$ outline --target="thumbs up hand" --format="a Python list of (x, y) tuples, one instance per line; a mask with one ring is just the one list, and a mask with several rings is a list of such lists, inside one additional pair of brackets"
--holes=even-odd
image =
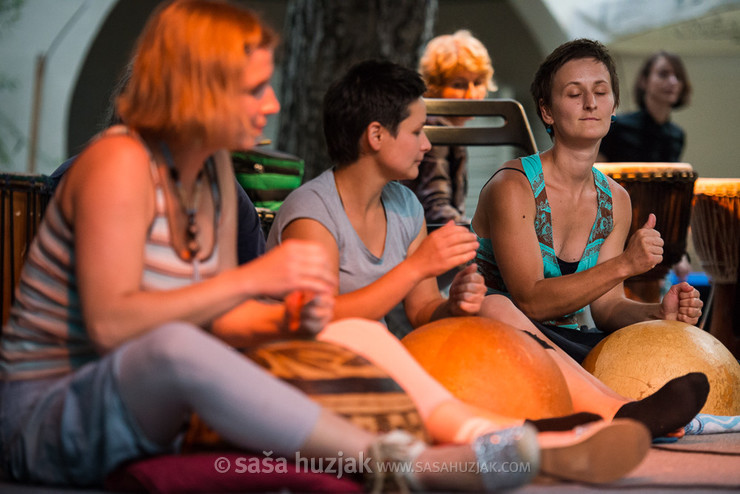
[(643, 226), (642, 228), (653, 229), (654, 229), (655, 226), (657, 221), (656, 216), (652, 213), (650, 213), (646, 222)]
[(658, 231), (654, 229), (656, 222), (656, 218), (654, 214), (650, 213), (645, 224), (630, 237), (628, 244), (623, 254), (626, 258), (633, 271), (632, 276), (647, 272), (663, 260), (663, 246), (664, 242)]

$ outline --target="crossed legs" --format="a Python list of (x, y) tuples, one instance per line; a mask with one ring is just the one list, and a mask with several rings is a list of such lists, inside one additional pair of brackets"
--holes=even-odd
[(232, 348), (196, 327), (185, 323), (169, 323), (122, 347), (118, 379), (121, 398), (148, 439), (160, 444), (169, 444), (175, 438), (191, 412), (195, 412), (218, 433), (231, 442), (250, 451), (273, 451), (282, 455), (292, 455), (305, 445), (309, 445), (308, 455), (331, 457), (340, 451), (353, 456), (366, 449), (373, 436), (329, 412), (325, 411), (301, 392), (273, 377)]
[[(339, 455), (360, 460), (379, 437), (320, 407), (301, 392), (270, 375), (230, 347), (196, 327), (186, 323), (169, 323), (123, 346), (117, 378), (122, 401), (147, 439), (161, 445), (171, 444), (191, 412), (195, 412), (224, 438), (248, 451), (273, 451), (278, 455), (289, 457), (299, 451), (307, 457), (335, 458)], [(416, 485), (422, 487), (479, 490), (483, 487), (481, 477), (470, 471), (445, 473), (424, 471), (406, 474)], [(469, 445), (438, 447), (415, 445), (414, 460), (426, 463), (445, 461), (467, 463), (476, 460), (476, 453)]]

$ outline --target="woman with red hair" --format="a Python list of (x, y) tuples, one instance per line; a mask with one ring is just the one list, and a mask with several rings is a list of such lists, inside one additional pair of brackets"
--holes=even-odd
[[(331, 320), (336, 279), (320, 244), (294, 240), (251, 262), (237, 267), (236, 238), (237, 220), (235, 191), (228, 149), (250, 149), (263, 132), (268, 116), (280, 110), (272, 86), (274, 34), (249, 11), (219, 0), (177, 0), (163, 4), (152, 16), (137, 44), (130, 79), (116, 103), (123, 125), (111, 127), (91, 142), (64, 176), (49, 205), (21, 275), (18, 296), (0, 340), (0, 470), (13, 480), (62, 485), (99, 485), (120, 463), (176, 450), (183, 427), (193, 411), (228, 441), (249, 452), (272, 451), (279, 455), (361, 460), (367, 450), (375, 461), (461, 462), (515, 460), (535, 463), (526, 473), (481, 475), (472, 471), (449, 473), (421, 470), (400, 475), (416, 487), (476, 490), (520, 485), (535, 473), (538, 453), (533, 429), (522, 427), (484, 436), (471, 445), (434, 448), (398, 434), (379, 437), (354, 426), (267, 373), (218, 338), (252, 341), (265, 333), (282, 335), (296, 323), (304, 331), (318, 331)], [(264, 303), (260, 299), (280, 300), (297, 291), (311, 294), (297, 313), (286, 310), (284, 304)], [(352, 325), (377, 324), (353, 320)]]

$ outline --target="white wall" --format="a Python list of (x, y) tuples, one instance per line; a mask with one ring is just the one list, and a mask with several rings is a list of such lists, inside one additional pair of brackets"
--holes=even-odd
[[(38, 55), (48, 53), (42, 93), (36, 173), (50, 173), (65, 157), (67, 114), (69, 101), (77, 75), (87, 49), (99, 26), (116, 0), (26, 0), (21, 10), (19, 19), (0, 35), (0, 74), (16, 83), (14, 89), (0, 91), (0, 138), (11, 153), (10, 163), (0, 163), (1, 170), (27, 173), (31, 115), (33, 104), (35, 63)], [(79, 8), (79, 15), (66, 33), (52, 49), (52, 43)]]
[(740, 166), (736, 152), (740, 128), (740, 98), (736, 91), (740, 76), (740, 59), (736, 57), (692, 57), (685, 60), (694, 88), (691, 105), (676, 114), (675, 121), (687, 131), (687, 145), (683, 160), (691, 163), (700, 176), (709, 177), (740, 177)]

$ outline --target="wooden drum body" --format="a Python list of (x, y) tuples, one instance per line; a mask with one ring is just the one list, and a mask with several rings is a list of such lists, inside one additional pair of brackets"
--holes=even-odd
[(0, 255), (2, 262), (0, 266), (0, 277), (2, 281), (0, 288), (2, 303), (2, 323), (4, 324), (7, 319), (14, 296), (14, 291), (20, 275), (21, 268), (24, 262), (32, 241), (36, 233), (51, 194), (48, 177), (43, 176), (2, 173), (0, 177), (0, 221), (3, 234)]
[(711, 312), (710, 332), (727, 347), (736, 357), (740, 356), (740, 295), (737, 288), (740, 269), (740, 179), (703, 178), (698, 179), (695, 186), (691, 228), (692, 241), (703, 270), (708, 274), (712, 281), (711, 307), (707, 307)]
[[(342, 416), (358, 427), (374, 433), (384, 433), (401, 428), (421, 440), (430, 441), (423, 420), (410, 396), (383, 370), (362, 357), (336, 344), (312, 340), (289, 340), (269, 343), (243, 351), (246, 356), (276, 377), (296, 387), (322, 406)], [(183, 447), (187, 451), (222, 449), (232, 447), (195, 414), (191, 418)]]
[(632, 219), (628, 238), (645, 224), (650, 213), (654, 213), (656, 217), (656, 229), (664, 240), (663, 261), (650, 271), (624, 281), (629, 297), (648, 302), (659, 302), (662, 282), (672, 266), (680, 261), (685, 251), (692, 207), (693, 190), (697, 177), (690, 164), (684, 163), (599, 163), (595, 167), (612, 178), (629, 192), (632, 205)]

